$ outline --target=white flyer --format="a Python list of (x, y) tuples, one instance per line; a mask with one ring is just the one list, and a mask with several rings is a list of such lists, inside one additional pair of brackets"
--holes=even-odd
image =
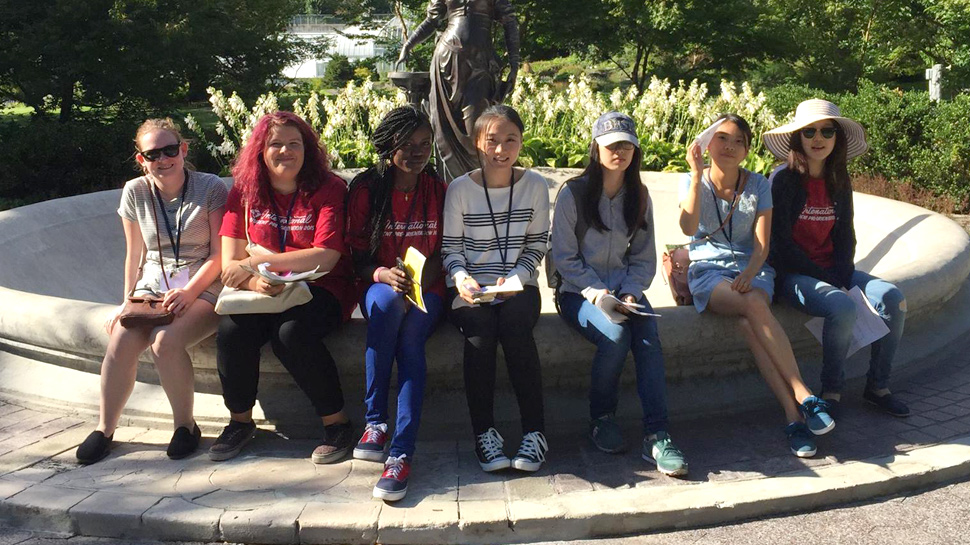
[[(859, 287), (855, 286), (847, 293), (856, 305), (856, 319), (849, 348), (846, 357), (852, 356), (856, 352), (879, 339), (889, 333), (888, 327), (872, 306)], [(807, 328), (821, 344), (824, 322), (824, 318), (817, 317), (810, 320), (805, 324)]]
[(702, 154), (706, 151), (716, 132), (716, 129), (726, 120), (723, 119), (716, 121), (696, 137), (694, 142), (698, 144)]

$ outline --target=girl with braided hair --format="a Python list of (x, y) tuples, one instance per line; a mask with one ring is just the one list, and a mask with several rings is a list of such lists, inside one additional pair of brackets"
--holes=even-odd
[[(432, 149), (432, 129), (428, 117), (412, 106), (402, 106), (391, 111), (384, 117), (371, 138), (380, 158), (378, 164), (355, 177), (350, 186), (347, 234), (362, 296), (361, 310), (368, 323), (365, 359), (366, 373), (366, 428), (354, 451), (354, 458), (381, 462), (388, 440), (388, 398), (392, 365), (397, 359), (399, 391), (396, 423), (384, 471), (373, 491), (374, 497), (396, 502), (405, 496), (422, 406), (426, 371), (425, 344), (439, 320), (443, 308), (444, 282), (441, 272), (442, 213), (446, 186), (428, 164)], [(428, 257), (421, 282), (427, 312), (423, 312), (403, 298), (412, 281), (396, 262), (404, 256), (410, 246)]]

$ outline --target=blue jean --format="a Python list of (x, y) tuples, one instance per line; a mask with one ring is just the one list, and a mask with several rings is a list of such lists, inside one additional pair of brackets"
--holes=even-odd
[[(825, 282), (809, 276), (793, 274), (787, 276), (782, 283), (779, 296), (801, 311), (813, 316), (824, 318), (823, 337), (823, 366), (821, 375), (822, 391), (826, 393), (841, 393), (845, 385), (844, 364), (849, 347), (856, 318), (855, 305), (845, 292)], [(889, 333), (872, 344), (869, 369), (867, 377), (867, 388), (876, 390), (888, 387), (893, 359), (903, 332), (906, 314), (906, 301), (901, 291), (892, 284), (861, 271), (855, 270), (849, 288), (859, 286), (871, 304), (889, 328)]]
[[(628, 353), (632, 350), (635, 364), (637, 389), (642, 405), (644, 435), (667, 430), (667, 414), (664, 361), (655, 318), (630, 315), (627, 321), (615, 325), (603, 313), (578, 293), (562, 292), (559, 296), (562, 317), (598, 348), (592, 363), (589, 401), (591, 418), (597, 418), (607, 414), (615, 413), (618, 403), (618, 383)], [(637, 303), (644, 304), (646, 312), (654, 312), (644, 296)]]
[(424, 313), (412, 305), (407, 305), (403, 295), (396, 292), (387, 284), (375, 283), (366, 292), (361, 310), (368, 322), (365, 361), (366, 378), (365, 417), (368, 424), (384, 424), (388, 418), (388, 402), (392, 365), (396, 358), (398, 365), (398, 398), (397, 417), (390, 449), (391, 457), (406, 454), (409, 458), (413, 456), (421, 414), (426, 376), (425, 344), (435, 329), (442, 311), (442, 300), (437, 294), (425, 292), (424, 297), (428, 313)]

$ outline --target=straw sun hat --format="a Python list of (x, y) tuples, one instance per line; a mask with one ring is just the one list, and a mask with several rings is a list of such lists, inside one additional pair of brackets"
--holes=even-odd
[(796, 108), (794, 121), (764, 133), (763, 140), (767, 148), (778, 158), (783, 160), (787, 159), (790, 149), (790, 140), (791, 134), (813, 123), (828, 119), (838, 122), (846, 139), (847, 151), (847, 158), (850, 159), (864, 154), (868, 149), (865, 131), (861, 124), (854, 120), (842, 116), (839, 107), (829, 101), (818, 99), (812, 99), (801, 102)]

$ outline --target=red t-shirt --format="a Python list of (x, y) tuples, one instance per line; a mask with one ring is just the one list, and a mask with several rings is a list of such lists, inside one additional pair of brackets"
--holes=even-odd
[[(422, 172), (414, 192), (409, 193), (393, 190), (391, 200), (391, 219), (384, 232), (376, 257), (376, 264), (383, 267), (394, 268), (398, 257), (403, 259), (408, 247), (414, 247), (427, 257), (440, 254), (443, 228), (442, 219), (446, 186), (442, 180)], [(368, 252), (370, 243), (370, 223), (371, 219), (369, 182), (353, 190), (348, 206), (347, 242), (354, 252)], [(426, 289), (430, 292), (444, 297), (444, 275), (438, 275), (438, 280)], [(371, 283), (371, 279), (361, 279), (361, 290)]]
[(808, 256), (817, 265), (824, 268), (830, 268), (834, 266), (833, 255), (833, 243), (831, 232), (835, 224), (835, 209), (826, 187), (824, 179), (816, 178), (808, 178), (805, 183), (807, 195), (805, 204), (793, 226), (793, 240)]
[[(348, 247), (344, 239), (344, 203), (347, 190), (345, 182), (334, 174), (328, 174), (319, 189), (308, 199), (299, 192), (287, 196), (271, 192), (276, 206), (250, 206), (249, 235), (253, 242), (276, 252), (280, 251), (280, 233), (277, 223), (285, 223), (285, 252), (313, 248), (324, 248), (340, 252), (341, 256), (331, 272), (310, 284), (326, 289), (340, 301), (345, 319), (349, 319), (357, 302), (353, 286), (353, 271)], [(234, 187), (230, 190), (226, 205), (226, 211), (219, 235), (227, 237), (246, 240), (244, 210), (240, 192)], [(292, 212), (286, 222), (292, 203)]]

